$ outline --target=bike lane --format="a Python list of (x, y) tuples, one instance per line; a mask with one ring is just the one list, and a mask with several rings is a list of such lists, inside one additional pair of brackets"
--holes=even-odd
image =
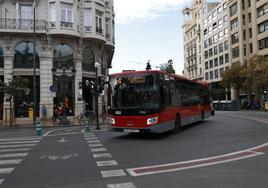
[(102, 178), (100, 173), (96, 173), (97, 168), (96, 163), (89, 151), (88, 145), (85, 140), (82, 134), (77, 134), (63, 135), (57, 134), (57, 136), (47, 136), (42, 139), (22, 162), (6, 179), (0, 187), (11, 188), (17, 187), (26, 188), (47, 188), (45, 187), (54, 188), (63, 188), (73, 187), (80, 188), (88, 186), (97, 187), (105, 187), (105, 184), (101, 183)]

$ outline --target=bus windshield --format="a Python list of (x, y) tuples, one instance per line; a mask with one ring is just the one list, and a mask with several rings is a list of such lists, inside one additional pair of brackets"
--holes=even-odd
[(157, 99), (157, 87), (156, 74), (134, 74), (130, 75), (126, 75), (120, 76), (110, 77), (110, 82), (112, 90), (111, 104), (111, 108), (122, 109), (148, 109), (155, 108), (159, 107), (159, 102)]

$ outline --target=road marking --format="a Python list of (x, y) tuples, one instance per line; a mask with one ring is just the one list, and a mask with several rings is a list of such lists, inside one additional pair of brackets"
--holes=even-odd
[(133, 176), (139, 176), (155, 174), (169, 172), (178, 171), (195, 168), (214, 165), (219, 164), (235, 161), (253, 157), (264, 154), (264, 153), (268, 153), (268, 143), (266, 143), (255, 147), (231, 153), (212, 157), (197, 159), (196, 160), (184, 161), (175, 163), (171, 163), (159, 165), (149, 166), (144, 167), (134, 168), (127, 169), (128, 173)]
[(0, 168), (0, 174), (9, 174), (16, 168)]
[(109, 184), (108, 183), (107, 188), (138, 188), (132, 183), (122, 183), (118, 184)]
[(58, 141), (59, 143), (63, 143), (67, 142), (66, 138), (65, 140), (64, 137), (63, 137), (59, 140)]
[(93, 137), (85, 137), (85, 140), (92, 140), (99, 139), (95, 136)]
[(0, 152), (16, 152), (25, 151), (29, 151), (32, 149), (30, 148), (19, 148), (15, 149), (1, 149)]
[(92, 136), (96, 136), (95, 135), (94, 133), (84, 133), (84, 137)]
[(102, 153), (100, 154), (93, 154), (93, 157), (96, 158), (108, 158), (113, 156), (109, 153)]
[(108, 161), (96, 161), (96, 163), (98, 167), (107, 166), (111, 166), (118, 165), (118, 163), (114, 160), (110, 160)]
[(16, 137), (12, 138), (1, 138), (0, 141), (20, 141), (35, 140), (40, 140), (43, 138), (41, 137)]
[(18, 164), (23, 160), (21, 159), (16, 159), (12, 160), (0, 160), (0, 165), (7, 165), (14, 164)]
[(0, 145), (9, 144), (22, 144), (33, 143), (37, 143), (40, 141), (38, 140), (34, 140), (32, 141), (22, 141), (8, 142), (4, 142), (2, 141), (1, 140)]
[(0, 154), (0, 158), (11, 157), (24, 157), (29, 153), (12, 153), (8, 154)]
[(35, 144), (22, 144), (20, 145), (8, 145), (0, 146), (0, 148), (10, 148), (23, 147), (29, 147), (37, 145)]
[(101, 141), (97, 140), (91, 140), (87, 141), (87, 143), (99, 143)]
[(90, 150), (92, 151), (90, 152), (100, 152), (107, 151), (107, 149), (105, 148), (94, 148)]
[(3, 183), (5, 179), (0, 179), (0, 184), (2, 184)]
[(101, 171), (101, 173), (104, 178), (117, 177), (126, 176), (126, 173), (121, 169), (117, 170), (111, 170)]
[(93, 144), (95, 143), (87, 145), (90, 147), (102, 147), (104, 145), (100, 143)]

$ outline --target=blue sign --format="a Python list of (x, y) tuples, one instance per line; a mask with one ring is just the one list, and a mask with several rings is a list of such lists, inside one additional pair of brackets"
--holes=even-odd
[(57, 86), (58, 85), (54, 84), (50, 86), (49, 89), (51, 92), (57, 92)]

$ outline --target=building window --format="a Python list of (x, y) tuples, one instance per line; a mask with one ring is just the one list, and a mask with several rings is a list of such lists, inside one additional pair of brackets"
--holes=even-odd
[(56, 68), (63, 69), (63, 68), (67, 69), (73, 66), (74, 66), (73, 51), (73, 50), (69, 45), (65, 44), (61, 44), (57, 45), (53, 52), (53, 67)]
[(268, 20), (267, 20), (263, 22), (258, 25), (258, 32), (261, 33), (268, 31)]
[(210, 60), (209, 63), (209, 68), (213, 68), (213, 60)]
[(225, 54), (225, 63), (229, 63), (229, 54)]
[(49, 14), (50, 18), (50, 25), (48, 25), (52, 28), (54, 28), (56, 25), (56, 11), (55, 2), (49, 4), (50, 6), (50, 16)]
[(248, 0), (248, 7), (251, 7), (251, 0)]
[(259, 41), (259, 48), (260, 50), (268, 48), (268, 37), (266, 38), (265, 38)]
[(220, 77), (222, 77), (224, 73), (224, 68), (220, 68)]
[(89, 48), (85, 48), (82, 53), (82, 70), (85, 71), (89, 71), (94, 72), (95, 70), (95, 57), (93, 51)]
[(209, 50), (209, 57), (213, 56), (213, 52), (212, 48), (210, 49)]
[(205, 79), (208, 80), (209, 80), (208, 75), (208, 73), (205, 73)]
[(252, 43), (249, 44), (250, 50), (251, 55), (253, 52), (253, 47)]
[(224, 49), (227, 50), (228, 50), (228, 41), (225, 41), (224, 44)]
[(208, 62), (205, 62), (205, 70), (209, 69), (208, 68)]
[(231, 21), (231, 31), (232, 31), (238, 28), (238, 18), (235, 18), (235, 19)]
[(103, 34), (103, 25), (102, 27), (103, 22), (102, 13), (99, 12), (96, 16), (95, 18), (96, 24), (96, 32), (99, 34)]
[(219, 65), (222, 65), (224, 62), (223, 56), (220, 56), (219, 59)]
[(213, 43), (212, 37), (211, 36), (208, 40), (209, 44), (210, 47)]
[(239, 57), (239, 47), (235, 47), (237, 48), (233, 48), (232, 51), (232, 57), (235, 58)]
[(213, 42), (216, 43), (217, 42), (218, 36), (216, 33), (213, 37)]
[(224, 31), (224, 37), (227, 38), (228, 36), (228, 28), (225, 28)]
[(236, 14), (237, 12), (237, 3), (236, 3), (230, 7), (230, 15), (232, 16)]
[[(33, 43), (29, 42), (21, 42), (15, 47), (14, 60), (14, 68), (33, 68), (33, 56), (34, 58), (33, 49)], [(38, 49), (36, 49), (36, 67), (39, 68), (39, 58)]]
[(247, 53), (246, 49), (246, 45), (243, 45), (243, 50), (244, 54), (243, 52), (244, 56), (246, 56), (246, 51)]
[(207, 38), (204, 42), (204, 47), (207, 48), (208, 46), (208, 40)]
[(105, 21), (105, 25), (106, 35), (106, 39), (108, 39), (109, 40), (111, 36), (111, 32), (110, 29), (111, 31), (110, 26), (110, 18), (106, 18)]
[(251, 18), (251, 13), (248, 13), (249, 24), (250, 22), (251, 24), (252, 19)]
[(218, 70), (216, 70), (214, 71), (215, 77), (216, 78), (218, 78), (219, 74), (218, 76)]
[(218, 66), (218, 58), (215, 58), (214, 61), (214, 67)]
[(214, 79), (213, 78), (213, 71), (210, 71), (210, 80)]
[(219, 39), (220, 40), (224, 39), (223, 38), (223, 31), (221, 31), (218, 33)]
[(0, 47), (0, 68), (4, 68), (4, 53), (3, 48)]
[(231, 36), (231, 40), (232, 44), (235, 44), (239, 42), (239, 37), (238, 33), (236, 33)]
[(218, 22), (218, 28), (221, 28), (223, 25), (223, 19), (219, 19)]
[(220, 6), (221, 7), (218, 7), (217, 11), (219, 15), (221, 13), (223, 9), (222, 10), (222, 6)]
[(208, 57), (208, 51), (205, 51), (205, 59), (209, 58)]
[(214, 49), (214, 55), (218, 54), (218, 46), (215, 46)]
[(18, 15), (19, 13), (19, 17), (20, 19), (18, 24), (19, 26), (19, 28), (24, 29), (29, 29), (33, 28), (33, 9), (31, 5), (20, 5)]
[(71, 4), (61, 3), (61, 27), (64, 28), (73, 28), (73, 9), (72, 11), (73, 5)]
[(245, 42), (246, 38), (246, 30), (243, 30), (243, 39)]
[(268, 14), (268, 3), (265, 4), (257, 9), (257, 16), (260, 17), (265, 15)]
[(252, 28), (249, 28), (249, 37), (252, 38)]
[(213, 15), (213, 19), (214, 21), (217, 17), (217, 12), (215, 10), (212, 14)]
[(92, 30), (92, 12), (90, 8), (85, 8), (84, 11), (84, 31), (87, 32), (91, 32)]
[(229, 20), (228, 19), (226, 14), (223, 18), (223, 22), (225, 23)]
[(223, 5), (223, 9), (226, 10), (227, 8), (227, 3), (226, 1)]
[(219, 53), (223, 52), (224, 47), (223, 49), (223, 43), (222, 43), (220, 44), (219, 45)]

